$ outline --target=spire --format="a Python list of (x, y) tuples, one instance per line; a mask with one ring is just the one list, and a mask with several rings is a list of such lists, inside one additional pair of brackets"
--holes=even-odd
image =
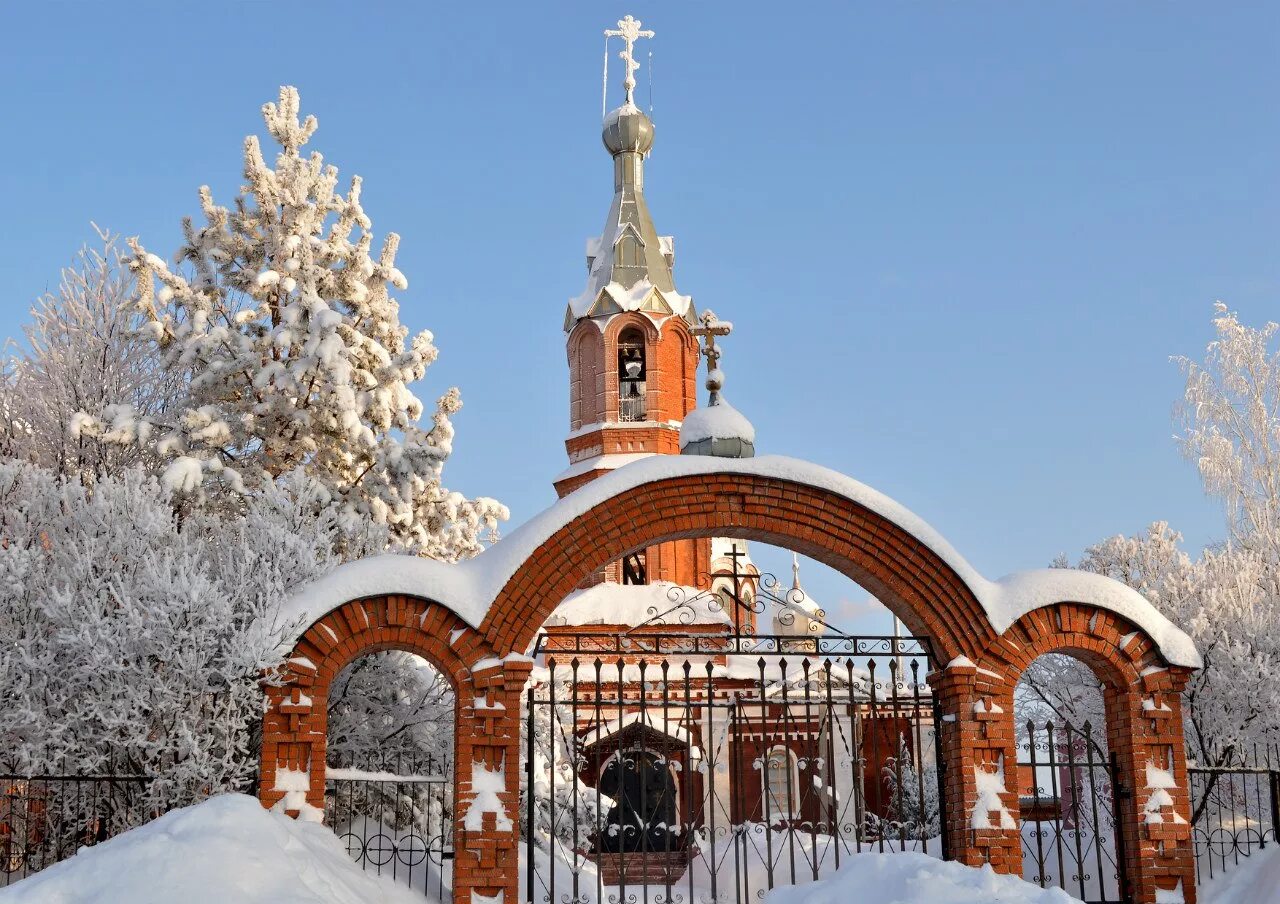
[(658, 317), (676, 314), (693, 324), (695, 313), (691, 298), (677, 293), (673, 278), (674, 246), (672, 238), (658, 235), (644, 196), (644, 162), (654, 143), (654, 124), (634, 103), (635, 73), (634, 43), (640, 37), (653, 37), (652, 30), (641, 30), (641, 22), (628, 15), (617, 23), (619, 28), (606, 30), (606, 37), (621, 37), (626, 44), (623, 52), (625, 98), (623, 104), (605, 115), (601, 137), (614, 162), (614, 196), (600, 237), (587, 240), (588, 280), (584, 292), (569, 302), (564, 325), (567, 333), (578, 320), (629, 311), (643, 311)]
[(799, 574), (800, 568), (798, 557), (798, 553), (793, 552), (792, 572), (793, 576), (793, 581), (792, 590), (797, 591), (802, 591)]

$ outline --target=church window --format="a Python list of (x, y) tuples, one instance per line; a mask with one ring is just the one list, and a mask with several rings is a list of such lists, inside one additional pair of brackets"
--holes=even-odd
[(618, 342), (618, 380), (619, 420), (625, 422), (645, 421), (647, 412), (646, 397), (646, 367), (644, 338), (638, 329), (628, 328), (621, 333)]
[(793, 817), (798, 807), (798, 783), (797, 767), (795, 755), (785, 748), (779, 746), (771, 749), (766, 758), (763, 782), (766, 799), (763, 814), (770, 819), (787, 819)]
[(640, 241), (633, 235), (625, 235), (618, 242), (616, 248), (617, 263), (621, 266), (639, 266), (641, 262), (640, 257)]

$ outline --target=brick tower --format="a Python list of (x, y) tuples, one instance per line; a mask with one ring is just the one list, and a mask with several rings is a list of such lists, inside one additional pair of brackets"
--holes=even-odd
[[(630, 49), (636, 37), (647, 36), (629, 16), (615, 33), (625, 39), (626, 101), (604, 117), (602, 139), (613, 160), (614, 195), (601, 235), (587, 240), (586, 255), (588, 274), (586, 289), (568, 303), (564, 322), (570, 382), (570, 430), (566, 443), (570, 466), (553, 481), (561, 497), (597, 477), (643, 456), (680, 453), (680, 424), (696, 404), (697, 340), (691, 331), (698, 315), (691, 298), (678, 292), (673, 281), (674, 241), (657, 233), (644, 196), (644, 162), (654, 142), (654, 123), (633, 102), (635, 64)], [(711, 550), (709, 539), (663, 543), (608, 567), (603, 577), (623, 584), (664, 580), (694, 586), (707, 571)]]

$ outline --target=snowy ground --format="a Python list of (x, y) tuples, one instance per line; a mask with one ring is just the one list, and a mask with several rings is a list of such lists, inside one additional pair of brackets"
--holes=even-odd
[(1, 904), (263, 904), (421, 904), (423, 897), (360, 869), (330, 828), (287, 818), (264, 810), (256, 799), (245, 795), (222, 795), (197, 806), (176, 810), (142, 827), (82, 852), (0, 892)]
[(1280, 904), (1280, 848), (1269, 848), (1255, 852), (1225, 873), (1200, 885), (1199, 896), (1200, 904)]
[(907, 852), (888, 854), (861, 854), (851, 858), (836, 872), (828, 878), (802, 885), (775, 888), (766, 898), (767, 904), (844, 904), (855, 901), (871, 904), (1075, 904), (1076, 900), (1059, 889), (1044, 889), (1015, 877), (997, 875), (988, 866), (978, 869), (940, 860), (925, 854)]
[[(329, 827), (292, 820), (263, 810), (254, 797), (225, 794), (197, 806), (174, 811), (149, 824), (89, 849), (1, 892), (0, 904), (375, 904), (405, 904), (433, 899), (361, 870)], [(856, 899), (861, 904), (1071, 904), (1077, 900), (1059, 889), (1041, 889), (1018, 878), (941, 861), (932, 855), (909, 853), (864, 853), (845, 858), (839, 870), (821, 870), (825, 878), (792, 886), (783, 884), (768, 894), (767, 904), (839, 904)], [(1259, 853), (1201, 889), (1201, 904), (1280, 904), (1280, 848)], [(596, 879), (592, 863), (577, 864), (583, 900), (593, 899)], [(690, 877), (696, 900), (710, 878), (697, 857)], [(574, 863), (557, 872), (557, 893), (569, 890)], [(545, 853), (539, 851), (538, 873), (549, 873)], [(764, 876), (749, 877), (753, 892), (761, 887)]]

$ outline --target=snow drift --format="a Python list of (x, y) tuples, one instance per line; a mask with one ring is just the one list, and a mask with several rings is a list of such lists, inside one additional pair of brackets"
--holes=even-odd
[(0, 894), (2, 904), (282, 904), (421, 904), (423, 897), (361, 870), (329, 827), (294, 820), (264, 810), (254, 797), (229, 793), (192, 807), (175, 810), (146, 825), (79, 852), (75, 856), (22, 881)]
[(853, 900), (872, 904), (1041, 904), (1076, 904), (1077, 900), (1058, 888), (1043, 889), (1017, 877), (996, 874), (989, 866), (975, 868), (940, 860), (921, 853), (902, 852), (883, 854), (864, 853), (853, 856), (831, 877), (806, 884), (774, 888), (766, 898), (767, 904), (844, 904)]

